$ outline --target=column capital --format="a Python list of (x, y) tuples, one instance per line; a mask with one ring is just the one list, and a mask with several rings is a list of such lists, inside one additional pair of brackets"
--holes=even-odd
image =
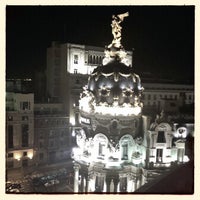
[(74, 163), (74, 167), (73, 165), (74, 170), (79, 170), (81, 168), (79, 164), (78, 163)]

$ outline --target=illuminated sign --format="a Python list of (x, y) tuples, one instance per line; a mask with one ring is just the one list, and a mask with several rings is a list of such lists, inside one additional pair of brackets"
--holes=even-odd
[(90, 119), (89, 118), (81, 117), (81, 123), (87, 124), (91, 124)]

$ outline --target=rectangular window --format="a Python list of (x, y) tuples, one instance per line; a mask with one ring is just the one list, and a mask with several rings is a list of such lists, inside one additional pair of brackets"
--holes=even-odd
[(24, 157), (27, 156), (27, 152), (23, 152), (23, 155)]
[(164, 131), (158, 131), (157, 143), (166, 143), (166, 140), (165, 136)]
[(39, 145), (40, 148), (43, 148), (43, 142), (40, 142)]
[(30, 110), (30, 102), (26, 101), (27, 102), (20, 102), (20, 109), (23, 110)]
[(8, 158), (13, 158), (13, 153), (8, 153)]
[(77, 74), (78, 72), (78, 70), (76, 69), (74, 69), (74, 74)]
[(156, 100), (156, 95), (154, 95), (154, 100)]
[(13, 121), (13, 116), (9, 116), (7, 117), (8, 121)]
[(177, 105), (175, 103), (171, 102), (170, 105), (171, 107), (175, 107)]
[(22, 116), (22, 121), (28, 121), (28, 116)]
[(40, 153), (39, 156), (40, 161), (43, 160), (44, 156), (44, 154), (42, 153)]
[(162, 162), (163, 153), (163, 149), (157, 149), (156, 156), (157, 163), (158, 162)]
[(149, 93), (148, 98), (149, 101), (151, 99), (151, 95)]
[(13, 168), (14, 166), (14, 161), (12, 160), (13, 161), (9, 161), (7, 164), (7, 168)]
[(40, 132), (39, 134), (39, 138), (42, 139), (44, 139), (43, 132)]
[(126, 143), (122, 145), (122, 150), (123, 154), (122, 158), (123, 160), (127, 160), (128, 158), (128, 144)]
[(27, 124), (23, 124), (22, 127), (22, 147), (28, 147), (28, 143), (29, 135), (28, 130), (29, 132), (29, 126)]
[(105, 144), (99, 143), (99, 156), (104, 156), (105, 155), (104, 152)]
[(78, 64), (78, 55), (74, 55), (74, 64)]
[(8, 148), (13, 148), (14, 144), (13, 146), (13, 126), (12, 125), (8, 125)]
[(54, 146), (54, 142), (55, 141), (51, 140), (49, 142), (49, 147), (53, 147)]

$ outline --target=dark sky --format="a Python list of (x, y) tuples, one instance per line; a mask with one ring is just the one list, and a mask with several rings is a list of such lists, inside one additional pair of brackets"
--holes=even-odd
[(113, 37), (111, 31), (111, 25), (112, 15), (123, 13), (129, 11), (129, 16), (122, 23), (122, 44), (126, 50), (132, 50), (134, 47), (133, 60), (134, 66), (136, 73), (150, 72), (165, 77), (172, 78), (193, 79), (194, 73), (194, 16), (195, 6), (6, 6), (6, 69), (7, 77), (12, 76), (33, 76), (34, 70), (45, 69), (46, 65), (46, 50), (50, 45), (52, 41), (70, 42), (80, 44), (85, 44), (103, 47), (111, 43)]

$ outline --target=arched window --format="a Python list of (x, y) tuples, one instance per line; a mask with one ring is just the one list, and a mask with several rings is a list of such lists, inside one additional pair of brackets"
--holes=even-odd
[(97, 152), (97, 158), (100, 159), (104, 159), (105, 155), (106, 157), (106, 152), (108, 144), (108, 140), (106, 136), (103, 134), (100, 133), (98, 134), (94, 137), (94, 144), (95, 144), (97, 149), (96, 154)]
[(99, 60), (99, 64), (103, 63), (102, 62), (102, 57), (100, 55)]
[(88, 62), (90, 65), (92, 62), (92, 55), (89, 55)]
[(121, 153), (121, 160), (128, 160), (129, 158), (129, 152), (130, 146), (133, 146), (134, 142), (133, 138), (131, 137), (133, 136), (126, 134), (128, 135), (124, 135), (120, 140), (119, 145), (120, 143)]
[(93, 59), (92, 64), (95, 64), (95, 56), (93, 56)]
[(99, 57), (97, 55), (95, 61), (96, 61), (95, 64), (98, 64), (99, 63), (99, 59), (98, 61)]

